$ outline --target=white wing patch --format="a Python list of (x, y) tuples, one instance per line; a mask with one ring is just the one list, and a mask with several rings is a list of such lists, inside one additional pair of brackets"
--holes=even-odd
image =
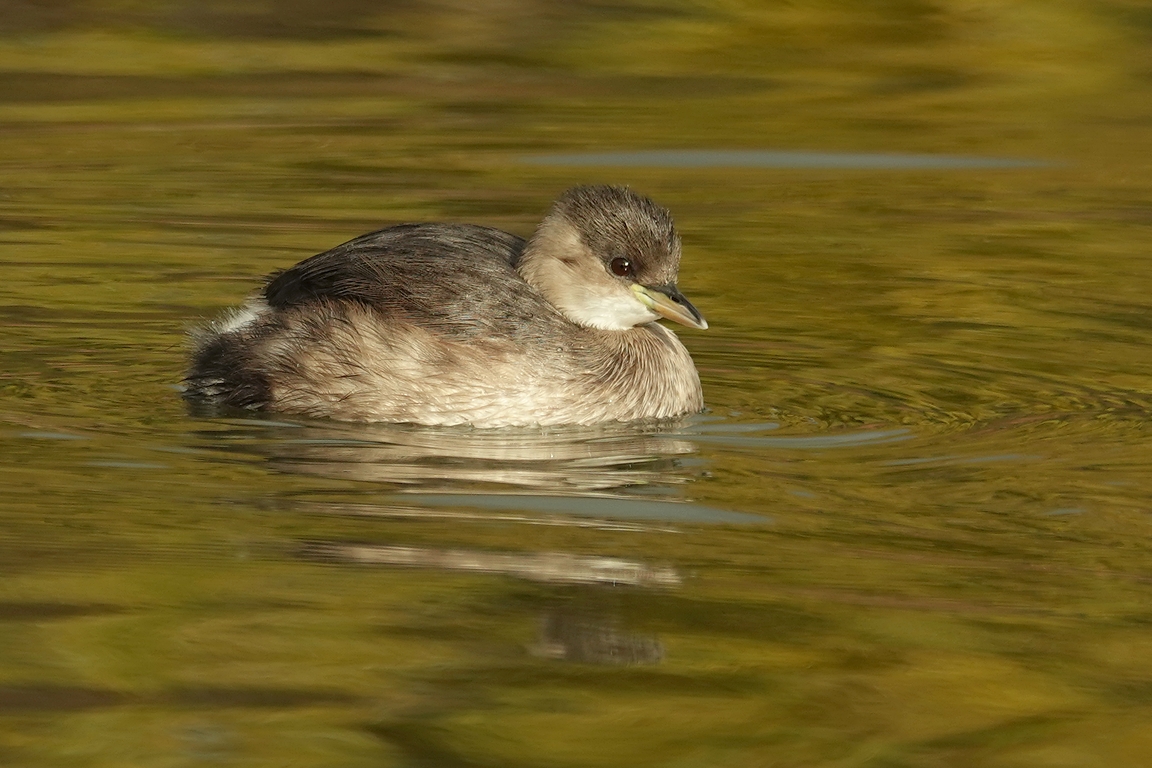
[(213, 323), (213, 330), (220, 335), (227, 334), (239, 331), (255, 322), (263, 315), (271, 310), (262, 298), (251, 298), (244, 305), (233, 310)]

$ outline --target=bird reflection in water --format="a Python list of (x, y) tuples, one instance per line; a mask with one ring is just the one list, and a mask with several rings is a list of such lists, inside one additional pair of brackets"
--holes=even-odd
[(597, 591), (611, 586), (650, 589), (669, 589), (681, 586), (681, 575), (671, 567), (613, 557), (582, 556), (556, 552), (505, 552), (314, 541), (305, 544), (299, 552), (302, 557), (331, 563), (419, 568), (500, 575), (549, 584), (575, 586), (581, 599), (559, 601), (541, 614), (537, 641), (528, 649), (531, 654), (543, 658), (580, 663), (620, 666), (659, 663), (664, 657), (663, 645), (655, 638), (622, 630), (619, 612), (600, 607), (604, 596)]
[(678, 496), (672, 490), (699, 475), (699, 463), (690, 457), (698, 450), (693, 442), (676, 432), (677, 423), (596, 425), (598, 426), (477, 430), (466, 427), (427, 427), (393, 424), (344, 424), (326, 421), (290, 423), (249, 419), (213, 422), (213, 428), (199, 433), (211, 449), (260, 455), (277, 471), (393, 485), (397, 491), (427, 493), (523, 494), (573, 496), (621, 494), (630, 489), (664, 489), (669, 497)]
[[(531, 536), (522, 537), (502, 551), (465, 546), (440, 547), (414, 546), (403, 540), (381, 541), (392, 530), (388, 521), (400, 518), (450, 526), (457, 542), (463, 526), (498, 524), (566, 526), (623, 533), (674, 534), (676, 522), (753, 517), (692, 504), (683, 497), (686, 484), (702, 473), (695, 443), (683, 435), (684, 422), (490, 430), (468, 428), (302, 421), (293, 423), (258, 419), (215, 420), (199, 436), (212, 450), (261, 456), (275, 471), (365, 482), (365, 492), (278, 495), (267, 502), (288, 513), (364, 519), (368, 543), (311, 538), (296, 547), (297, 557), (350, 567), (430, 569), (518, 579), (584, 595), (577, 612), (564, 600), (547, 599), (538, 609), (538, 638), (525, 649), (529, 655), (552, 661), (616, 666), (660, 663), (665, 652), (658, 639), (628, 631), (625, 614), (610, 596), (621, 590), (665, 591), (679, 588), (682, 576), (668, 564), (593, 554), (533, 550)], [(381, 484), (392, 494), (381, 499)]]
[(569, 662), (615, 666), (658, 664), (664, 657), (664, 646), (654, 637), (634, 633), (621, 629), (619, 619), (606, 613), (595, 613), (558, 609), (544, 614), (541, 620), (538, 641), (530, 650), (536, 656)]

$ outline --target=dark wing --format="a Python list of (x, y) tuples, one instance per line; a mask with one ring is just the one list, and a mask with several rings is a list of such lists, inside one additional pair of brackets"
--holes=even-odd
[(402, 293), (413, 287), (401, 279), (411, 272), (425, 272), (439, 267), (441, 271), (448, 271), (473, 262), (475, 266), (511, 269), (525, 244), (523, 239), (497, 229), (470, 225), (434, 224), (405, 224), (363, 235), (273, 275), (264, 289), (264, 296), (270, 306), (282, 309), (306, 303), (322, 297), (356, 300), (371, 304), (386, 303), (398, 293)]
[(494, 228), (453, 224), (405, 224), (367, 234), (305, 260), (283, 272), (273, 275), (264, 289), (265, 299), (272, 308), (287, 309), (320, 300), (354, 301), (369, 305), (391, 320), (414, 323), (456, 338), (487, 336), (521, 337), (531, 332), (533, 320), (553, 322), (558, 312), (520, 277), (514, 266), (525, 245), (524, 239)]

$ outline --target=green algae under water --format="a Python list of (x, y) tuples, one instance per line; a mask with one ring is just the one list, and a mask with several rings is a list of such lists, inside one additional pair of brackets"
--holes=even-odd
[[(1152, 765), (1152, 350), (1152, 120), (1151, 17), (1140, 3), (885, 4), (587, 4), (399, 5), (297, 2), (271, 5), (22, 4), (0, 14), (0, 324), (0, 531), (0, 764), (138, 766), (1123, 766)], [(186, 328), (240, 301), (268, 273), (371, 229), (407, 220), (471, 220), (527, 234), (562, 188), (577, 182), (627, 183), (672, 209), (686, 244), (680, 286), (710, 321), (708, 332), (681, 332), (701, 371), (709, 412), (674, 424), (490, 431), (197, 416), (179, 398)]]

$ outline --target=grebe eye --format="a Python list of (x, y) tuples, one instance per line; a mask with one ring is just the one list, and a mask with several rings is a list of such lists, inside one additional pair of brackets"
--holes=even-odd
[(622, 277), (631, 277), (634, 273), (633, 266), (629, 259), (622, 257), (616, 257), (610, 263), (610, 268), (613, 274)]

